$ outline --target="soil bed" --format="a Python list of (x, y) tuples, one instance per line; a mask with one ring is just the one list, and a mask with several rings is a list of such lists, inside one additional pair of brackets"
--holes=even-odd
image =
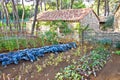
[[(64, 59), (64, 60), (57, 65), (58, 66), (52, 65), (46, 66), (46, 67), (41, 70), (43, 71), (38, 72), (37, 67), (36, 69), (36, 65), (43, 65), (43, 62), (47, 59), (49, 58), (50, 54), (45, 54), (45, 57), (40, 57), (38, 61), (32, 62), (34, 63), (27, 61), (19, 61), (21, 62), (17, 65), (15, 65), (13, 64), (9, 65), (5, 68), (0, 65), (0, 80), (8, 80), (8, 75), (10, 79), (14, 78), (14, 80), (54, 80), (55, 76), (56, 73), (60, 71), (60, 69), (65, 67), (69, 65), (70, 64), (72, 64), (72, 59), (75, 60), (80, 59), (80, 56), (73, 56), (73, 53), (75, 53), (76, 49), (75, 49), (67, 51), (63, 54), (65, 58)], [(97, 73), (97, 77), (96, 78), (92, 76), (91, 75), (91, 80), (120, 80), (120, 56), (116, 55), (112, 55), (111, 59), (110, 59), (101, 71)], [(67, 57), (65, 56), (69, 56), (70, 58), (68, 62), (65, 61)], [(55, 55), (56, 58), (59, 55)]]
[[(75, 51), (75, 49), (68, 51), (62, 54), (65, 56), (63, 57), (70, 56), (70, 60), (69, 58), (70, 61), (66, 62), (65, 60), (66, 58), (56, 66), (57, 65), (52, 65), (46, 66), (46, 67), (41, 70), (43, 71), (38, 72), (37, 67), (36, 69), (36, 65), (44, 65), (42, 64), (47, 58), (48, 60), (48, 58), (52, 53), (45, 54), (45, 57), (40, 57), (38, 61), (33, 62), (33, 63), (29, 61), (19, 61), (21, 62), (17, 65), (13, 64), (9, 65), (5, 68), (0, 65), (0, 80), (4, 80), (4, 77), (6, 78), (5, 80), (7, 80), (7, 76), (8, 76), (12, 79), (13, 77), (15, 80), (19, 80), (18, 79), (21, 78), (20, 80), (53, 80), (55, 78), (55, 74), (61, 70), (59, 69), (61, 69), (67, 66), (72, 63), (71, 61), (72, 59), (76, 60), (80, 58), (77, 56), (73, 56), (73, 54)], [(58, 55), (55, 55), (56, 58)]]
[(91, 77), (91, 80), (120, 80), (120, 56), (114, 54), (113, 56), (112, 54), (112, 57), (107, 63), (104, 67), (98, 74), (96, 78), (95, 77)]

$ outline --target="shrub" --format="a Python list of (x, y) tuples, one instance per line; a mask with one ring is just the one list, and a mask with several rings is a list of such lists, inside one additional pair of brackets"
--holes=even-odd
[(108, 38), (104, 38), (100, 40), (97, 42), (103, 45), (111, 45), (112, 44), (112, 40)]
[(108, 17), (107, 18), (107, 19), (103, 27), (104, 30), (108, 28), (113, 28), (114, 18), (114, 16), (112, 15)]
[(75, 66), (74, 65), (70, 65), (66, 67), (65, 67), (63, 71), (60, 73), (58, 72), (55, 77), (56, 79), (57, 80), (81, 80), (81, 75), (79, 75), (75, 69)]
[(119, 41), (115, 43), (115, 47), (119, 49), (120, 49), (120, 41)]
[(116, 51), (115, 54), (120, 55), (120, 51)]

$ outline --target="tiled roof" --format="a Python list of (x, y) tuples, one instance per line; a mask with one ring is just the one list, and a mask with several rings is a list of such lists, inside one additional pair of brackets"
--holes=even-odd
[[(40, 21), (51, 21), (58, 20), (71, 21), (78, 21), (85, 17), (86, 15), (92, 11), (94, 11), (92, 9), (88, 8), (84, 8), (82, 9), (66, 9), (68, 10), (64, 9), (66, 10), (62, 10), (48, 11), (44, 12), (37, 15), (37, 20)], [(33, 20), (33, 18), (29, 19), (32, 20)]]

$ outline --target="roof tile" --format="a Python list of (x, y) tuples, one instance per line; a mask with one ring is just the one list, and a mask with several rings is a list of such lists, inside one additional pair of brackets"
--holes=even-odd
[[(68, 10), (64, 9), (66, 10), (62, 10), (48, 11), (44, 12), (37, 15), (37, 20), (40, 21), (48, 21), (59, 20), (72, 21), (78, 21), (82, 19), (82, 17), (83, 19), (85, 15), (86, 16), (89, 12), (94, 11), (92, 9), (88, 8), (84, 8), (80, 9), (66, 9)], [(34, 18), (30, 19), (30, 20), (34, 20), (32, 19)]]

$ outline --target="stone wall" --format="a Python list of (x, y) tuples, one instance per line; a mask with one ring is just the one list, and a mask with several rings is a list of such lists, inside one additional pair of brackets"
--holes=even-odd
[(120, 32), (120, 6), (119, 6), (117, 11), (115, 12), (114, 21), (114, 28), (116, 32)]
[(80, 21), (83, 26), (85, 26), (89, 24), (90, 29), (92, 29), (97, 32), (101, 30), (99, 28), (100, 26), (99, 21), (94, 12), (92, 11), (87, 15)]
[(93, 41), (100, 40), (104, 38), (107, 38), (113, 41), (113, 43), (115, 43), (119, 41), (120, 41), (120, 33), (116, 32), (101, 32), (97, 33), (93, 31), (89, 32), (91, 31), (88, 31), (84, 33), (84, 39), (89, 41)]

